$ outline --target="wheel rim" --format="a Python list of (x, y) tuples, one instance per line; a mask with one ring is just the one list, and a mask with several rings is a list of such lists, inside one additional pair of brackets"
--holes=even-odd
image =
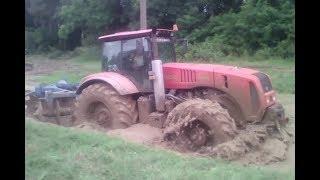
[(112, 118), (110, 110), (104, 105), (102, 104), (100, 104), (96, 106), (94, 113), (94, 119), (97, 123), (99, 125), (106, 128), (112, 126)]
[(36, 98), (32, 96), (29, 96), (25, 98), (25, 101), (26, 109), (25, 109), (27, 113), (31, 114), (35, 113), (38, 108), (38, 103), (39, 103), (37, 99)]
[(189, 138), (192, 142), (195, 145), (199, 147), (200, 146), (201, 146), (205, 145), (207, 140), (207, 136), (205, 130), (205, 129), (198, 127), (196, 127), (192, 129), (191, 130), (189, 134)]
[(208, 130), (203, 125), (200, 121), (196, 121), (192, 123), (191, 123), (188, 128), (186, 132), (187, 132), (188, 139), (190, 140), (193, 146), (198, 147), (204, 146), (207, 143), (208, 139)]

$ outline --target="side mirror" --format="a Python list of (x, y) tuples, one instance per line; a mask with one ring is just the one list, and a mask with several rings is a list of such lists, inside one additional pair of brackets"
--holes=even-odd
[(178, 27), (175, 23), (173, 26), (173, 30), (174, 32), (178, 31)]

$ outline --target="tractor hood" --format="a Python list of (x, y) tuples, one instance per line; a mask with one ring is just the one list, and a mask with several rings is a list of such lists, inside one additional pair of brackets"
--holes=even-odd
[(272, 89), (268, 76), (256, 70), (245, 68), (240, 68), (232, 66), (219, 65), (215, 64), (204, 64), (182, 63), (165, 63), (163, 66), (164, 81), (166, 89), (182, 89), (205, 88), (213, 88), (225, 92), (235, 99), (235, 102), (240, 102), (241, 108), (248, 119), (257, 119), (257, 114), (259, 115), (263, 114), (263, 110), (275, 103), (274, 97), (275, 93)]
[(204, 64), (182, 63), (164, 63), (163, 66), (164, 77), (165, 83), (165, 87), (169, 89), (188, 89), (198, 87), (219, 87), (223, 86), (224, 82), (233, 84), (238, 82), (245, 82), (256, 81), (259, 79), (253, 74), (260, 72), (255, 70), (245, 68), (241, 68), (230, 66), (221, 65), (213, 64)]
[(163, 65), (164, 69), (182, 69), (196, 71), (194, 72), (201, 71), (211, 72), (220, 73), (231, 74), (251, 75), (255, 73), (260, 72), (252, 69), (244, 68), (242, 68), (233, 66), (229, 66), (216, 64), (202, 64), (184, 63), (167, 63)]

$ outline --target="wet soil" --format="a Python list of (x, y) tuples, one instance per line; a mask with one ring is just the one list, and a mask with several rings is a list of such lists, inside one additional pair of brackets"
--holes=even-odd
[[(213, 157), (236, 162), (244, 165), (248, 165), (252, 164), (257, 165), (269, 165), (286, 160), (288, 156), (288, 149), (290, 142), (285, 142), (276, 137), (268, 135), (267, 132), (263, 132), (262, 128), (258, 126), (252, 127), (246, 130), (241, 131), (233, 140), (220, 144), (214, 147), (206, 146), (195, 152), (183, 150), (171, 143), (164, 140), (164, 130), (151, 126), (147, 124), (139, 123), (125, 129), (107, 130), (101, 128), (93, 124), (86, 123), (79, 125), (76, 127), (86, 131), (101, 131), (111, 136), (119, 137), (133, 143), (137, 143), (149, 146), (178, 152), (186, 155), (208, 157)], [(289, 154), (290, 157), (293, 156)]]

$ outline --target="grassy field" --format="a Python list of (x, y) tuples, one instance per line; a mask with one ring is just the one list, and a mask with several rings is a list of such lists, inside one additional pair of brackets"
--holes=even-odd
[(68, 59), (58, 60), (51, 60), (43, 56), (35, 55), (37, 56), (28, 56), (26, 59), (34, 64), (41, 64), (43, 60), (44, 61), (53, 62), (55, 61), (58, 64), (62, 64), (62, 63), (70, 65), (73, 68), (66, 70), (66, 68), (65, 67), (61, 67), (57, 68), (53, 67), (49, 67), (47, 68), (51, 70), (47, 73), (37, 74), (36, 76), (32, 76), (31, 78), (38, 83), (55, 83), (59, 80), (63, 79), (68, 81), (69, 82), (74, 83), (78, 83), (81, 79), (82, 78), (89, 74), (101, 71), (101, 62), (95, 58), (91, 61), (89, 57), (86, 61), (84, 56), (80, 56)]
[[(274, 166), (253, 166), (245, 167), (237, 164), (209, 158), (187, 157), (163, 150), (157, 150), (134, 144), (129, 143), (119, 139), (109, 137), (102, 133), (97, 133), (87, 132), (75, 129), (66, 128), (38, 122), (31, 119), (26, 119), (26, 143), (25, 147), (26, 159), (26, 179), (121, 179), (232, 179), (236, 180), (265, 179), (294, 179), (294, 168), (292, 168), (292, 162), (294, 162), (294, 149), (286, 162), (282, 162)], [(279, 99), (284, 105), (286, 112), (291, 119), (290, 125), (294, 127), (295, 115), (294, 97), (295, 89), (294, 61), (273, 60), (263, 61), (254, 61), (250, 59), (224, 59), (212, 63), (233, 65), (243, 67), (249, 67), (263, 71), (271, 76), (274, 88), (279, 92)], [(95, 72), (99, 72), (101, 63), (98, 58), (86, 53), (85, 55), (77, 56), (71, 58), (56, 60), (45, 60), (63, 65), (52, 68), (48, 73), (43, 73), (26, 75), (26, 85), (31, 81), (35, 83), (54, 83), (61, 79), (64, 79), (70, 82), (77, 82), (86, 75)], [(39, 64), (46, 57), (38, 56), (28, 56), (26, 60)], [(71, 66), (71, 69), (66, 70), (65, 65)]]
[(251, 166), (247, 167), (209, 158), (187, 157), (162, 150), (157, 150), (134, 144), (128, 143), (122, 140), (108, 137), (104, 134), (96, 132), (96, 133), (61, 127), (49, 124), (41, 123), (30, 119), (26, 119), (26, 163), (26, 179), (44, 179), (49, 180), (62, 179), (66, 179), (70, 180), (75, 179), (79, 180), (83, 179), (87, 180), (92, 179), (166, 179), (231, 179), (238, 180), (263, 179), (267, 180), (286, 179), (294, 179), (294, 173), (291, 171), (281, 172), (271, 168)]

